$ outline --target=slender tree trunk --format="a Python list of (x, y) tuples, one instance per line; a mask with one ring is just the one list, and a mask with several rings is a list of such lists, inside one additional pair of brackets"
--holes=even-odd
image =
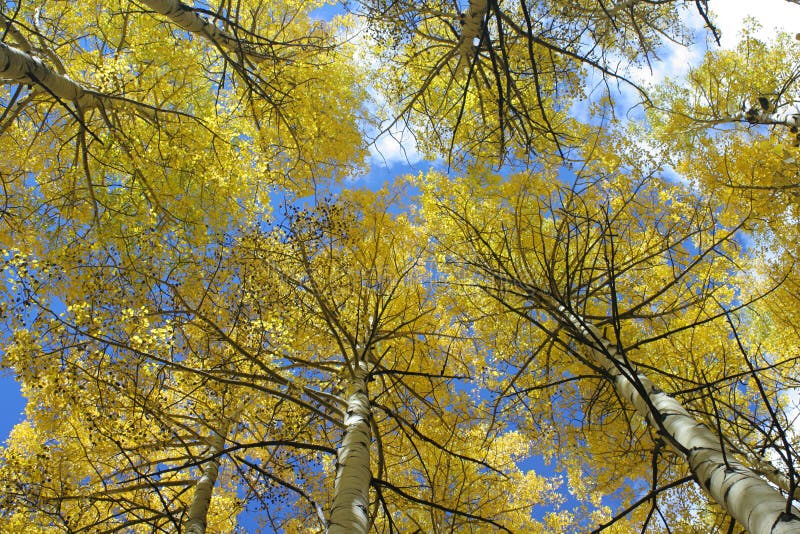
[(728, 121), (734, 122), (743, 120), (753, 124), (786, 126), (788, 128), (800, 128), (800, 114), (793, 109), (783, 111), (767, 110), (753, 106), (750, 110), (740, 112), (732, 116)]
[(337, 472), (335, 482), (334, 497), (328, 529), (328, 534), (366, 534), (369, 528), (368, 508), (369, 504), (369, 487), (371, 479), (370, 464), (371, 422), (371, 412), (366, 383), (367, 371), (359, 366), (351, 382), (347, 400), (347, 410), (345, 418), (345, 433), (337, 455)]
[(709, 428), (692, 417), (678, 401), (658, 388), (643, 374), (637, 372), (635, 382), (615, 345), (605, 339), (598, 329), (545, 295), (533, 294), (533, 298), (561, 317), (579, 334), (578, 338), (584, 342), (585, 356), (606, 372), (620, 397), (629, 401), (639, 414), (660, 430), (665, 441), (686, 459), (691, 473), (711, 498), (751, 534), (800, 533), (800, 516), (794, 508), (787, 514), (787, 498), (753, 471), (723, 452), (719, 439)]
[(790, 479), (765, 458), (757, 458), (752, 456), (748, 456), (751, 465), (757, 473), (765, 478), (784, 491), (787, 495), (791, 492), (796, 500), (800, 500), (800, 488), (795, 486), (792, 490), (792, 485)]
[(59, 99), (75, 102), (85, 109), (97, 106), (100, 100), (97, 94), (86, 89), (70, 78), (55, 71), (39, 59), (19, 49), (0, 42), (0, 80), (39, 86)]
[(708, 118), (700, 119), (703, 126), (711, 126), (746, 122), (756, 125), (781, 126), (791, 129), (800, 129), (800, 114), (793, 109), (787, 109), (782, 111), (768, 110), (761, 109), (756, 105), (747, 110), (742, 110), (730, 115), (724, 115), (717, 118)]
[(460, 15), (460, 22), (462, 26), (459, 48), (462, 59), (471, 60), (475, 54), (476, 47), (475, 40), (480, 39), (483, 26), (484, 19), (488, 9), (488, 0), (469, 0), (469, 7), (466, 12)]
[[(39, 87), (46, 93), (62, 101), (69, 101), (86, 110), (103, 106), (106, 110), (119, 105), (132, 107), (140, 117), (152, 122), (156, 120), (156, 108), (120, 97), (115, 97), (89, 89), (65, 75), (58, 72), (46, 64), (40, 59), (19, 48), (0, 42), (0, 82), (23, 84)], [(20, 109), (15, 109), (12, 116), (18, 113)]]
[(191, 7), (178, 0), (141, 0), (144, 4), (154, 11), (168, 18), (175, 24), (186, 31), (203, 37), (229, 52), (239, 52), (245, 54), (252, 60), (256, 62), (265, 60), (268, 56), (255, 50), (251, 44), (220, 28), (198, 13)]
[(208, 455), (209, 460), (204, 465), (202, 475), (195, 486), (193, 499), (185, 526), (185, 534), (204, 534), (206, 530), (208, 510), (210, 506), (213, 489), (217, 479), (220, 465), (220, 454), (224, 450), (225, 436), (220, 434), (215, 434), (210, 440)]
[(247, 402), (242, 401), (238, 408), (228, 417), (223, 416), (223, 423), (218, 432), (214, 433), (209, 440), (209, 447), (206, 455), (208, 459), (204, 464), (202, 474), (195, 487), (193, 499), (189, 509), (188, 516), (185, 526), (185, 534), (205, 534), (207, 523), (207, 515), (210, 507), (213, 490), (218, 477), (221, 456), (225, 449), (225, 442), (233, 424), (238, 421)]

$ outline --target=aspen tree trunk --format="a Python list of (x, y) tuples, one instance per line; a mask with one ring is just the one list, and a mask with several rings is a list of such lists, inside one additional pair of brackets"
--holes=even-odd
[(0, 79), (11, 82), (41, 86), (48, 92), (60, 99), (75, 102), (85, 108), (94, 107), (99, 104), (99, 98), (95, 93), (86, 89), (68, 77), (58, 73), (46, 65), (39, 59), (19, 49), (0, 42)]
[[(10, 83), (24, 84), (41, 88), (48, 94), (62, 101), (69, 101), (75, 103), (83, 110), (101, 107), (108, 109), (121, 105), (133, 108), (138, 116), (151, 122), (155, 122), (157, 110), (153, 107), (126, 99), (118, 98), (89, 89), (65, 75), (61, 74), (46, 64), (39, 58), (21, 49), (0, 42), (0, 83)], [(11, 116), (16, 116), (18, 109)], [(5, 129), (0, 129), (1, 134)]]
[(225, 442), (233, 424), (239, 420), (246, 403), (242, 402), (239, 408), (235, 410), (232, 416), (224, 418), (222, 428), (209, 439), (209, 448), (207, 454), (208, 459), (204, 465), (202, 474), (195, 487), (193, 499), (189, 509), (188, 516), (185, 526), (184, 534), (206, 534), (207, 516), (211, 501), (213, 490), (218, 476), (221, 455), (225, 449)]
[(784, 111), (778, 111), (759, 109), (754, 107), (748, 110), (740, 112), (734, 115), (728, 120), (732, 122), (740, 121), (744, 120), (752, 124), (771, 125), (777, 125), (784, 126), (788, 128), (796, 128), (800, 127), (800, 114), (792, 110)]
[(750, 109), (739, 111), (731, 115), (727, 115), (714, 119), (704, 119), (703, 123), (710, 126), (725, 124), (746, 122), (756, 125), (783, 126), (790, 129), (795, 128), (800, 128), (800, 114), (793, 109), (788, 109), (783, 111), (771, 110), (765, 110), (753, 105)]
[(141, 0), (144, 4), (154, 11), (168, 18), (176, 25), (188, 32), (200, 35), (230, 52), (241, 52), (247, 55), (252, 60), (257, 62), (265, 60), (267, 56), (254, 50), (251, 45), (238, 38), (234, 35), (216, 26), (189, 6), (178, 0)]
[(476, 48), (474, 41), (480, 38), (484, 20), (488, 7), (488, 0), (470, 0), (468, 10), (460, 15), (460, 21), (462, 26), (461, 37), (459, 44), (459, 48), (462, 59), (470, 60), (474, 56)]
[(605, 339), (598, 329), (545, 295), (533, 294), (533, 298), (550, 310), (554, 310), (585, 338), (585, 356), (608, 373), (619, 396), (629, 401), (639, 414), (662, 432), (662, 436), (673, 449), (684, 457), (696, 480), (718, 505), (752, 534), (775, 534), (800, 533), (800, 516), (795, 508), (787, 515), (787, 499), (776, 489), (751, 470), (731, 457), (723, 454), (719, 438), (707, 427), (694, 419), (678, 401), (659, 389), (644, 374), (635, 374), (641, 390), (637, 388), (632, 378), (622, 371), (624, 362), (615, 345)]
[(224, 435), (216, 434), (210, 440), (210, 445), (208, 453), (209, 460), (205, 464), (202, 475), (195, 486), (194, 495), (185, 527), (185, 534), (202, 534), (206, 533), (207, 513), (210, 505), (213, 488), (217, 479), (220, 463), (220, 454), (224, 449), (225, 439)]
[(357, 367), (348, 392), (346, 416), (344, 422), (346, 427), (342, 443), (337, 452), (337, 470), (334, 491), (334, 497), (328, 529), (328, 534), (366, 534), (369, 528), (368, 508), (369, 504), (369, 487), (371, 479), (370, 465), (371, 421), (371, 412), (366, 383), (367, 371), (362, 367)]
[(789, 478), (774, 466), (765, 458), (757, 458), (748, 456), (751, 465), (757, 473), (765, 478), (781, 489), (787, 494), (793, 491), (794, 498), (800, 501), (800, 488), (796, 487), (792, 490), (792, 486)]

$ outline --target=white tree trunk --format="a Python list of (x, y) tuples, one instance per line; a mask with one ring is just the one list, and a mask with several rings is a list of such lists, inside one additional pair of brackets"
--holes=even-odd
[(777, 125), (784, 126), (788, 128), (796, 128), (800, 127), (800, 113), (795, 109), (787, 109), (786, 111), (766, 110), (754, 106), (748, 110), (737, 113), (730, 118), (730, 122), (735, 122), (746, 121), (752, 124), (773, 125)]
[(800, 516), (795, 508), (790, 516), (786, 514), (787, 499), (776, 489), (751, 470), (728, 455), (723, 455), (719, 439), (708, 427), (694, 419), (678, 401), (654, 386), (646, 376), (637, 372), (636, 378), (640, 385), (642, 393), (636, 386), (632, 378), (622, 371), (624, 362), (615, 345), (605, 339), (599, 330), (548, 297), (541, 295), (533, 295), (540, 302), (545, 301), (548, 309), (555, 310), (573, 326), (585, 340), (585, 355), (608, 373), (619, 396), (630, 402), (637, 412), (656, 428), (661, 429), (662, 437), (677, 452), (685, 457), (691, 472), (701, 486), (719, 506), (752, 534), (773, 534), (800, 533)]
[(218, 434), (214, 434), (209, 441), (209, 447), (207, 456), (209, 459), (205, 464), (200, 478), (195, 486), (193, 500), (189, 509), (188, 518), (185, 525), (185, 534), (206, 534), (207, 514), (210, 506), (213, 489), (217, 479), (220, 465), (220, 455), (224, 451), (226, 428)]
[(218, 477), (221, 456), (225, 449), (225, 442), (232, 428), (239, 420), (249, 401), (245, 399), (241, 399), (238, 405), (229, 416), (222, 416), (222, 424), (220, 429), (210, 437), (206, 456), (208, 460), (204, 463), (202, 474), (195, 487), (193, 499), (189, 509), (188, 516), (185, 526), (185, 534), (205, 534), (207, 523), (207, 515), (210, 507), (213, 490)]
[(371, 423), (371, 410), (366, 387), (366, 371), (359, 366), (354, 377), (351, 381), (347, 401), (347, 409), (344, 422), (346, 427), (342, 443), (337, 452), (337, 469), (334, 492), (334, 498), (328, 528), (328, 534), (366, 534), (369, 528), (368, 508), (369, 504), (369, 487), (371, 479), (370, 463)]
[(144, 4), (154, 11), (168, 18), (175, 24), (186, 31), (203, 37), (230, 52), (242, 52), (252, 60), (257, 62), (265, 60), (268, 56), (255, 50), (251, 44), (229, 32), (220, 28), (179, 0), (141, 0)]
[(86, 89), (68, 77), (60, 74), (46, 65), (39, 59), (19, 49), (0, 42), (0, 79), (9, 82), (40, 86), (48, 92), (62, 100), (73, 101), (85, 109), (98, 106), (100, 100), (97, 94)]
[(748, 456), (748, 460), (756, 473), (764, 477), (782, 490), (788, 495), (792, 491), (795, 499), (800, 501), (800, 488), (796, 487), (792, 490), (792, 485), (789, 478), (769, 461), (765, 458), (757, 458), (753, 456)]
[(477, 47), (475, 42), (480, 40), (483, 26), (483, 22), (488, 9), (488, 0), (470, 0), (468, 10), (460, 15), (460, 22), (462, 26), (461, 37), (459, 43), (459, 49), (462, 59), (467, 59), (466, 65), (471, 60), (475, 53)]

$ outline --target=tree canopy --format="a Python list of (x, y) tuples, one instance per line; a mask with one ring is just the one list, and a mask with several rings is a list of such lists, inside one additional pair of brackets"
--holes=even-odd
[[(400, 532), (800, 532), (798, 436), (798, 216), (800, 35), (761, 39), (751, 26), (734, 49), (719, 48), (719, 30), (705, 0), (532, 2), (367, 0), (334, 5), (335, 17), (321, 18), (322, 2), (48, 1), (37, 3), (6, 2), (0, 12), (0, 263), (0, 367), (16, 378), (27, 401), (25, 416), (0, 449), (0, 532)], [(368, 156), (376, 143), (399, 129), (410, 133), (428, 163), (422, 172), (400, 176)], [(633, 70), (657, 66), (664, 46), (703, 46), (705, 56), (687, 75), (641, 85)]]

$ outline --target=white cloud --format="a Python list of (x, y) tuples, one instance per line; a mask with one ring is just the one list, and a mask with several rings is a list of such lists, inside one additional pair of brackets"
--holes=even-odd
[[(784, 0), (709, 0), (709, 9), (713, 21), (721, 35), (721, 45), (723, 49), (735, 48), (745, 24), (745, 18), (751, 17), (758, 21), (762, 27), (755, 36), (768, 41), (777, 31), (800, 32), (800, 5)], [(644, 85), (661, 82), (666, 78), (679, 78), (688, 73), (689, 69), (698, 65), (702, 60), (705, 49), (700, 42), (688, 48), (668, 41), (658, 52), (658, 60), (633, 70), (631, 74), (633, 81)], [(695, 30), (700, 40), (705, 34), (709, 50), (719, 49), (705, 28), (702, 20), (692, 5), (683, 15), (683, 21)]]
[(657, 51), (658, 59), (651, 61), (650, 65), (644, 65), (634, 69), (631, 74), (633, 81), (644, 85), (661, 82), (668, 77), (672, 78), (686, 75), (690, 68), (697, 65), (702, 60), (703, 50), (696, 46), (687, 47), (670, 41)]
[(775, 34), (776, 30), (794, 33), (800, 31), (800, 5), (784, 0), (709, 0), (709, 9), (713, 14), (713, 19), (721, 34), (721, 41), (722, 47), (727, 49), (734, 48), (738, 40), (746, 17), (754, 17), (762, 26), (761, 30), (755, 36), (767, 40)]
[(422, 159), (422, 155), (418, 149), (415, 137), (403, 123), (399, 123), (382, 134), (370, 145), (370, 165), (389, 168), (397, 164), (404, 165), (412, 165), (418, 162)]
[[(369, 98), (364, 107), (371, 118), (369, 123), (361, 124), (369, 143), (369, 154), (368, 162), (371, 168), (390, 168), (394, 166), (410, 166), (422, 160), (423, 156), (419, 151), (415, 136), (402, 119), (390, 127), (392, 112), (387, 96), (383, 93), (380, 87), (368, 85), (367, 90)], [(343, 40), (355, 45), (354, 60), (370, 71), (380, 71), (382, 59), (375, 52), (375, 43), (370, 36), (366, 23), (363, 19), (356, 19), (356, 24), (348, 28), (347, 34), (343, 36)]]

